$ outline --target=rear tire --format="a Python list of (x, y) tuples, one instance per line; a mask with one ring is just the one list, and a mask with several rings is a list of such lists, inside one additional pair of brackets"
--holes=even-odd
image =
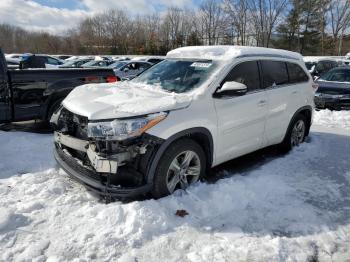
[(49, 124), (51, 118), (54, 112), (58, 109), (60, 105), (63, 100), (60, 99), (56, 101), (51, 104), (47, 112), (46, 121)]
[(184, 189), (200, 180), (204, 176), (206, 167), (206, 156), (201, 146), (191, 139), (186, 138), (176, 141), (167, 148), (159, 161), (155, 174), (152, 195), (156, 198), (160, 198), (171, 194), (178, 189)]
[(292, 121), (289, 127), (286, 135), (283, 141), (280, 145), (283, 150), (287, 152), (291, 150), (293, 147), (298, 146), (302, 143), (304, 142), (307, 132), (307, 120), (305, 116), (301, 114), (298, 114)]

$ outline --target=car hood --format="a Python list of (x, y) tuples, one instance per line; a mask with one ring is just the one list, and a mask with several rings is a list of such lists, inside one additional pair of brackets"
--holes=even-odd
[(334, 94), (350, 94), (350, 82), (336, 82), (319, 80), (315, 82), (319, 85), (319, 86), (317, 90), (317, 93)]
[(76, 114), (88, 117), (89, 120), (95, 120), (119, 118), (130, 117), (184, 108), (190, 105), (192, 99), (192, 95), (171, 93), (165, 91), (158, 87), (128, 82), (120, 82), (111, 84), (90, 84), (77, 87), (69, 94), (63, 102), (63, 106), (70, 111)]

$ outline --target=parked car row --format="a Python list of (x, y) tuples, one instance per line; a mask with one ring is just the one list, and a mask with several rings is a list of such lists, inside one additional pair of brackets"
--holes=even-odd
[(96, 68), (90, 69), (86, 68), (78, 69), (47, 69), (39, 68), (28, 70), (13, 70), (7, 66), (5, 58), (0, 49), (0, 122), (9, 122), (35, 119), (48, 120), (52, 114), (59, 106), (61, 102), (74, 87), (81, 85), (91, 83), (100, 83), (113, 82), (117, 80), (112, 69), (108, 68)]
[[(132, 58), (126, 57), (90, 56), (77, 57), (60, 55), (58, 56), (52, 56), (36, 54), (14, 54), (6, 56), (7, 67), (12, 69), (47, 68), (111, 68), (115, 73), (117, 81), (131, 80), (135, 77), (155, 64), (163, 60), (165, 58), (159, 57), (136, 57)], [(59, 58), (66, 58), (66, 60), (62, 60)]]

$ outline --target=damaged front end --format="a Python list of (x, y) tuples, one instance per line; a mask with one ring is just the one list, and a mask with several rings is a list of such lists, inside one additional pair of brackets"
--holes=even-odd
[(132, 197), (144, 194), (150, 191), (152, 185), (147, 182), (147, 174), (151, 160), (159, 147), (163, 142), (163, 140), (145, 133), (146, 130), (165, 118), (166, 114), (156, 114), (140, 118), (96, 122), (89, 122), (87, 118), (73, 113), (62, 107), (52, 116), (51, 123), (55, 130), (54, 136), (55, 142), (55, 150), (54, 155), (59, 165), (72, 177), (93, 191), (101, 195), (111, 197)]

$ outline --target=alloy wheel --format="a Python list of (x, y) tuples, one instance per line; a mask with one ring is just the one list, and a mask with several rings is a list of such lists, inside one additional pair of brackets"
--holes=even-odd
[(190, 185), (198, 181), (200, 176), (201, 170), (201, 165), (199, 156), (193, 151), (188, 150), (180, 153), (173, 160), (170, 165), (168, 169), (166, 181), (169, 192), (172, 193), (178, 188), (185, 189)]
[(291, 143), (292, 147), (297, 146), (303, 142), (305, 134), (305, 124), (303, 120), (298, 120), (294, 125), (293, 130), (292, 128), (291, 139)]

